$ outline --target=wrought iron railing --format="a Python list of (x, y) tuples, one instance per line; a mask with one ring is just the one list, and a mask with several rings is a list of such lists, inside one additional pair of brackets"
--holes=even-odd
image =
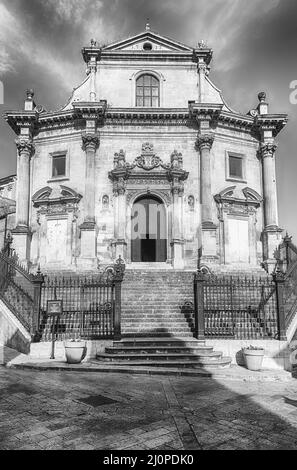
[(278, 285), (272, 277), (253, 277), (219, 276), (197, 272), (195, 276), (195, 336), (201, 339), (205, 337), (242, 339), (273, 338), (281, 338), (281, 332), (278, 315)]
[(283, 298), (285, 321), (285, 327), (288, 328), (294, 317), (297, 311), (297, 248), (292, 242), (291, 237), (287, 233), (279, 247), (277, 255), (277, 271), (282, 272), (284, 276), (283, 291)]
[[(81, 276), (63, 277), (46, 277), (41, 293), (41, 320), (40, 327), (42, 340), (47, 341), (51, 339), (54, 330), (57, 339), (61, 340), (80, 337), (87, 339), (98, 339), (109, 338), (120, 339), (121, 333), (121, 284), (123, 279), (125, 267), (123, 260), (119, 258), (115, 265), (107, 267), (104, 271), (92, 276), (85, 277)], [(63, 314), (53, 322), (53, 317), (47, 315), (47, 300), (62, 300), (63, 304)]]
[[(33, 274), (24, 266), (20, 262), (15, 250), (11, 248), (13, 238), (9, 237), (6, 241), (4, 248), (0, 253), (0, 298), (31, 335), (33, 341), (45, 341), (51, 339), (53, 330), (56, 334), (56, 339), (64, 339), (75, 338), (79, 336), (87, 339), (106, 338), (121, 339), (121, 285), (126, 265), (120, 257), (114, 265), (107, 267), (104, 271), (89, 277), (76, 276), (67, 278), (63, 277), (52, 278), (43, 276), (39, 269), (37, 273)], [(47, 314), (47, 300), (62, 300), (63, 311), (57, 322), (53, 322), (53, 317)]]
[(33, 339), (38, 340), (39, 320), (40, 294), (41, 285), (44, 279), (40, 271), (35, 274), (30, 273), (26, 267), (21, 264), (15, 251), (11, 247), (12, 239), (11, 237), (6, 240), (4, 248), (0, 253), (0, 298), (13, 313), (31, 335)]

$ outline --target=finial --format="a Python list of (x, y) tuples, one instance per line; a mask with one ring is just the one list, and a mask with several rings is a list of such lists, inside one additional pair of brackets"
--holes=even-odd
[(96, 47), (97, 45), (97, 41), (93, 39), (92, 40), (91, 38), (90, 43), (92, 47)]
[(150, 28), (149, 18), (147, 18), (146, 29), (147, 31), (151, 29)]
[(206, 47), (205, 41), (203, 39), (199, 41), (198, 44), (198, 48), (202, 49)]
[(33, 99), (34, 95), (34, 90), (32, 89), (27, 89), (26, 91), (27, 99)]
[(265, 92), (261, 92), (258, 94), (258, 98), (260, 102), (265, 102), (266, 98), (266, 94)]

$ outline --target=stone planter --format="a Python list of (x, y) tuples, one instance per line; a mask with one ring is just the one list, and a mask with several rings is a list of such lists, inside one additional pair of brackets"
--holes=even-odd
[(81, 362), (84, 358), (86, 355), (86, 350), (87, 350), (85, 341), (65, 341), (64, 343), (66, 358), (67, 363), (72, 364), (77, 364)]
[(244, 348), (243, 351), (244, 356), (247, 369), (254, 371), (258, 371), (261, 370), (264, 354), (265, 353), (264, 349), (254, 349)]

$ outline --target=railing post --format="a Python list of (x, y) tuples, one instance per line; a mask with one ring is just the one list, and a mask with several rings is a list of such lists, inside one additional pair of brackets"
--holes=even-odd
[(33, 299), (34, 303), (33, 310), (32, 329), (30, 333), (33, 339), (33, 342), (38, 342), (40, 339), (40, 334), (39, 330), (40, 324), (40, 316), (41, 294), (41, 288), (44, 281), (44, 277), (40, 270), (39, 266), (36, 276), (35, 274), (32, 278), (33, 290)]
[(125, 265), (120, 255), (114, 267), (114, 278), (115, 296), (114, 319), (114, 339), (117, 341), (121, 340), (121, 288), (125, 270)]
[(290, 255), (289, 245), (292, 239), (293, 238), (289, 236), (287, 232), (286, 235), (283, 239), (283, 243), (285, 244), (286, 267), (286, 271), (291, 262)]
[(278, 339), (281, 341), (287, 341), (286, 332), (285, 318), (284, 301), (284, 289), (285, 275), (281, 272), (277, 271), (277, 272), (273, 274), (273, 279), (275, 283), (276, 287), (276, 295), (277, 313), (278, 335)]
[(203, 273), (199, 271), (195, 273), (194, 280), (194, 295), (195, 315), (195, 319), (194, 334), (195, 338), (200, 339), (198, 340), (203, 340), (205, 336), (204, 306), (203, 285), (205, 278)]

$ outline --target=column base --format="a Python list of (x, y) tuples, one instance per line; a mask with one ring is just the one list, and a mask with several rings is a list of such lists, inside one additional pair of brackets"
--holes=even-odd
[(12, 230), (13, 240), (12, 246), (15, 250), (19, 258), (19, 261), (23, 263), (27, 263), (29, 262), (30, 254), (29, 256), (30, 249), (30, 245), (31, 233), (28, 227), (26, 226), (17, 226), (16, 228)]
[(123, 260), (126, 260), (127, 244), (125, 240), (126, 239), (119, 239), (114, 241), (113, 241), (112, 245), (113, 255), (114, 260), (117, 260), (119, 257), (120, 255)]
[(184, 248), (184, 240), (180, 239), (173, 239), (171, 243), (172, 251), (172, 265), (174, 269), (183, 269), (184, 267), (184, 252), (183, 254)]
[(211, 222), (202, 222), (202, 258), (208, 259), (212, 259), (217, 258), (217, 238), (216, 234), (217, 230), (217, 226)]
[(80, 257), (77, 261), (77, 266), (81, 269), (86, 269), (97, 270), (96, 243), (96, 232), (94, 224), (88, 222), (84, 222), (80, 227), (81, 231), (81, 250)]

